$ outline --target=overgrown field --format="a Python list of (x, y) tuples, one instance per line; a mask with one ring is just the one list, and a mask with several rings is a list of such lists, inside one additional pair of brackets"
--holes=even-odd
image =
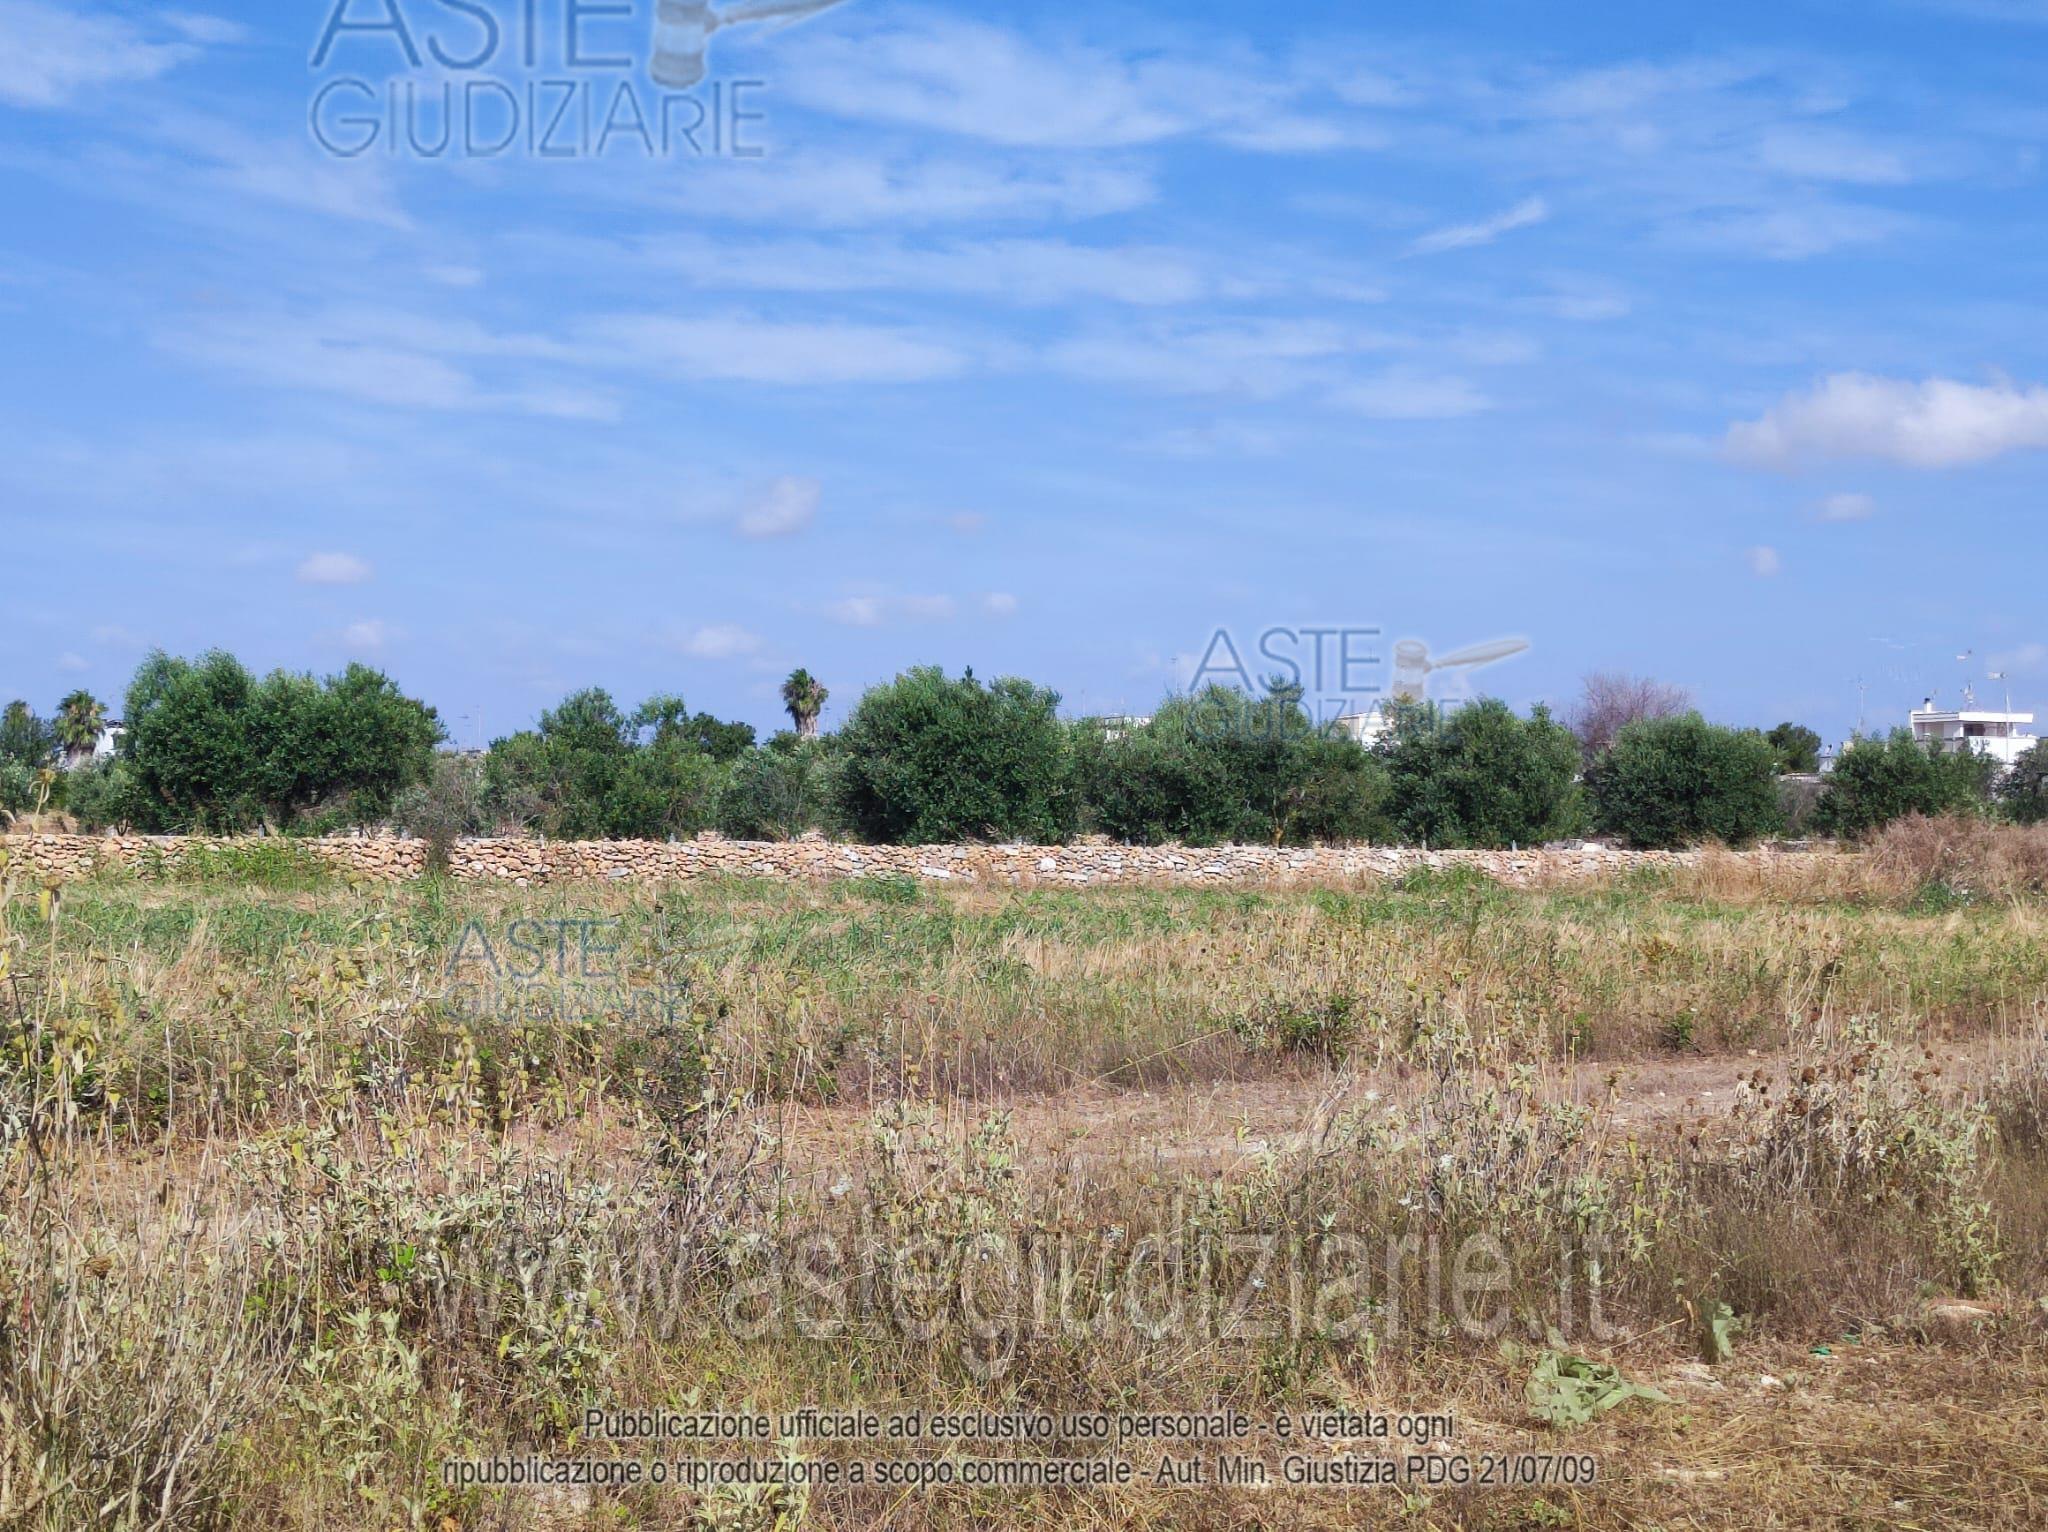
[[(6, 883), (0, 1048), (0, 1527), (532, 1528), (884, 1526), (2042, 1526), (2048, 1516), (2048, 905), (1871, 858), (1789, 882), (1714, 863), (1668, 879), (1515, 893), (1465, 876), (1308, 891), (944, 891), (907, 884), (348, 888), (284, 855), (170, 882)], [(639, 1466), (641, 1483), (507, 1489), (464, 1483), (443, 1466), (539, 1458)], [(800, 1410), (961, 1418), (963, 1441), (826, 1439)], [(718, 1416), (746, 1441), (626, 1440), (586, 1432), (586, 1411)], [(1430, 1416), (1404, 1441), (1276, 1441), (1272, 1422), (1368, 1417)], [(1237, 1411), (1242, 1436), (1102, 1441), (1088, 1423)], [(647, 1483), (649, 1464), (776, 1462), (800, 1485)], [(1289, 1486), (1286, 1459), (1330, 1466), (1392, 1456), (1408, 1469), (1393, 1487)], [(1023, 1486), (1016, 1467), (1121, 1462), (1128, 1485)], [(1496, 1453), (1542, 1480), (1462, 1487), (1439, 1466)], [(842, 1481), (860, 1459), (957, 1474), (951, 1485)]]

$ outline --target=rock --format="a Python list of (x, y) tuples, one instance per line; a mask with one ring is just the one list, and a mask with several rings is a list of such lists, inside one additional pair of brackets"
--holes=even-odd
[(1974, 1329), (1999, 1317), (2000, 1309), (1995, 1305), (1971, 1300), (1955, 1299), (1935, 1299), (1927, 1302), (1923, 1307), (1924, 1317), (1938, 1324), (1954, 1329)]
[[(1076, 886), (1146, 884), (1355, 885), (1421, 868), (1470, 868), (1515, 887), (1605, 876), (1634, 867), (1690, 865), (1696, 854), (1553, 849), (1542, 852), (1431, 852), (1400, 848), (1325, 848), (1221, 847), (1191, 853), (1184, 846), (1124, 847), (1090, 836), (1063, 847), (1003, 846), (855, 847), (809, 839), (790, 843), (734, 843), (709, 832), (682, 842), (546, 843), (528, 839), (469, 839), (451, 855), (451, 873), (460, 879), (509, 882), (517, 886), (574, 878), (658, 882), (740, 871), (792, 880), (889, 874), (962, 882), (996, 878), (1017, 884), (1037, 874)], [(9, 849), (39, 874), (69, 879), (88, 876), (96, 865), (140, 867), (151, 861), (179, 862), (192, 842), (182, 837), (94, 836), (16, 833), (5, 837)], [(345, 877), (379, 881), (411, 880), (424, 872), (426, 847), (412, 838), (350, 836), (306, 844)], [(1835, 854), (1766, 851), (1740, 854), (1782, 860)]]

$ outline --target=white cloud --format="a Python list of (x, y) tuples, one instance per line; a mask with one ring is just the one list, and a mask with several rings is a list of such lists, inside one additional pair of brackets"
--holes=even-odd
[(1136, 441), (1132, 445), (1137, 450), (1173, 458), (1196, 459), (1220, 456), (1270, 456), (1280, 451), (1286, 440), (1282, 433), (1265, 427), (1220, 419), (1208, 424), (1170, 429)]
[(1492, 243), (1507, 233), (1542, 223), (1550, 217), (1548, 203), (1542, 197), (1531, 197), (1491, 218), (1438, 230), (1416, 239), (1409, 248), (1412, 254), (1431, 254)]
[(372, 565), (360, 558), (343, 552), (324, 552), (310, 555), (297, 566), (296, 579), (303, 584), (330, 586), (354, 585), (368, 581), (373, 575)]
[(786, 226), (840, 228), (880, 224), (933, 224), (953, 221), (1075, 219), (1128, 211), (1151, 203), (1157, 191), (1148, 173), (1128, 166), (1069, 160), (1050, 165), (938, 156), (888, 159), (836, 153), (794, 155), (732, 163), (709, 161), (693, 167), (686, 195), (676, 201), (688, 214)]
[(982, 610), (988, 615), (1001, 618), (1007, 618), (1015, 615), (1021, 607), (1018, 598), (1013, 594), (1005, 592), (989, 592), (983, 596), (981, 602)]
[(813, 522), (821, 497), (821, 486), (816, 479), (796, 476), (780, 476), (769, 483), (742, 511), (736, 525), (739, 535), (752, 539), (767, 539), (789, 536), (807, 529)]
[(2048, 447), (2048, 387), (2021, 387), (2006, 380), (1980, 386), (1936, 377), (1920, 382), (1851, 373), (1830, 376), (1808, 392), (1787, 397), (1757, 420), (1734, 424), (1727, 435), (1727, 449), (1739, 462), (1785, 470), (1815, 460), (1874, 458), (1920, 468), (1947, 468), (1982, 462), (2011, 451)]
[(1913, 218), (1889, 210), (1818, 201), (1779, 207), (1758, 207), (1736, 210), (1708, 209), (1668, 222), (1661, 234), (1662, 243), (1685, 250), (1731, 254), (1771, 260), (1797, 261), (1855, 246), (1882, 242), (1914, 226)]
[(195, 42), (208, 45), (229, 45), (247, 41), (251, 34), (247, 27), (233, 20), (196, 12), (171, 10), (159, 13), (164, 22)]
[(1472, 415), (1492, 409), (1492, 400), (1469, 383), (1456, 377), (1422, 377), (1391, 375), (1348, 385), (1333, 392), (1328, 401), (1336, 407), (1376, 419), (1397, 420), (1451, 419)]
[(1633, 303), (1625, 292), (1605, 284), (1578, 278), (1565, 277), (1552, 281), (1549, 291), (1529, 301), (1529, 305), (1539, 312), (1568, 321), (1586, 323), (1610, 321), (1628, 316), (1633, 311)]
[(1821, 502), (1818, 512), (1820, 521), (1836, 523), (1846, 523), (1867, 520), (1875, 514), (1876, 504), (1871, 496), (1861, 493), (1838, 493), (1829, 496)]
[(393, 635), (385, 621), (374, 619), (364, 619), (351, 623), (341, 631), (341, 640), (344, 648), (353, 653), (374, 654), (382, 650)]
[(720, 624), (699, 628), (685, 637), (681, 646), (684, 652), (696, 658), (718, 660), (741, 657), (757, 653), (763, 645), (760, 636), (740, 626), (729, 624)]
[[(310, 143), (254, 136), (220, 122), (190, 113), (168, 113), (152, 125), (153, 137), (197, 164), (203, 197), (216, 198), (222, 191), (345, 221), (408, 231), (414, 224), (398, 203), (390, 167), (369, 157), (344, 161), (318, 152)], [(202, 206), (194, 211), (219, 216), (218, 210)], [(196, 200), (188, 190), (182, 200)]]
[[(1023, 305), (1052, 305), (1093, 298), (1136, 305), (1176, 305), (1221, 298), (1242, 299), (1269, 295), (1291, 284), (1286, 274), (1250, 269), (1181, 249), (1147, 246), (1092, 246), (1055, 238), (1017, 238), (910, 243), (899, 239), (782, 239), (751, 242), (681, 235), (644, 246), (639, 255), (703, 288), (813, 293), (888, 291), (961, 295)], [(1301, 286), (1334, 296), (1339, 280), (1310, 276)]]
[(957, 615), (959, 603), (953, 597), (945, 595), (852, 595), (832, 602), (823, 611), (830, 620), (848, 626), (867, 628), (878, 628), (897, 622), (930, 622), (949, 621)]
[(59, 655), (56, 661), (56, 666), (59, 671), (67, 673), (79, 673), (87, 671), (91, 668), (90, 662), (74, 652), (67, 651)]
[(965, 511), (954, 513), (948, 517), (948, 525), (956, 534), (964, 537), (978, 535), (986, 529), (989, 521), (986, 513), (975, 511)]
[(1747, 550), (1745, 557), (1751, 573), (1760, 578), (1771, 578), (1781, 574), (1783, 566), (1781, 557), (1777, 549), (1767, 546), (1756, 546)]
[(658, 315), (619, 315), (593, 321), (584, 329), (591, 361), (642, 366), (696, 380), (721, 380), (790, 385), (922, 382), (953, 376), (964, 370), (968, 359), (951, 345), (905, 329), (844, 322), (782, 322), (735, 314), (681, 319)]
[(203, 316), (163, 330), (155, 338), (159, 347), (185, 358), (238, 373), (261, 384), (343, 395), (379, 405), (405, 410), (498, 411), (563, 419), (600, 420), (616, 418), (617, 403), (606, 393), (545, 378), (486, 388), (466, 368), (472, 359), (490, 359), (493, 377), (509, 377), (512, 363), (561, 363), (578, 359), (573, 349), (537, 337), (496, 334), (477, 326), (400, 312), (365, 309), (309, 314), (253, 313)]
[(0, 0), (0, 100), (19, 107), (61, 107), (83, 92), (153, 79), (196, 56), (199, 50), (190, 42), (156, 39), (127, 19), (111, 15), (88, 15), (37, 0)]
[(2004, 675), (2023, 674), (2037, 674), (2048, 672), (2048, 644), (2033, 642), (1990, 656), (1987, 668)]
[(883, 598), (867, 596), (846, 597), (830, 604), (825, 610), (825, 615), (832, 620), (848, 626), (872, 628), (881, 626), (885, 620), (886, 606)]
[(1846, 133), (1809, 126), (1774, 130), (1763, 135), (1758, 145), (1758, 159), (1767, 170), (1798, 179), (1870, 185), (1895, 185), (1911, 180), (1911, 174), (1900, 153)]
[(1361, 354), (1395, 349), (1405, 343), (1395, 336), (1320, 319), (1275, 319), (1157, 325), (1131, 331), (1109, 331), (1058, 342), (1045, 354), (1053, 369), (1093, 381), (1144, 386), (1177, 393), (1231, 393), (1272, 398), (1319, 383), (1344, 382), (1347, 360)]
[(1069, 149), (1132, 148), (1200, 135), (1255, 152), (1298, 153), (1381, 144), (1385, 134), (1354, 116), (1312, 116), (1301, 103), (1305, 81), (1281, 73), (1247, 50), (1209, 43), (1110, 49), (1072, 40), (1079, 16), (1065, 18), (1057, 41), (1042, 41), (990, 24), (926, 12), (907, 24), (819, 29), (778, 50), (777, 85), (808, 105), (851, 119), (880, 120), (1009, 146)]

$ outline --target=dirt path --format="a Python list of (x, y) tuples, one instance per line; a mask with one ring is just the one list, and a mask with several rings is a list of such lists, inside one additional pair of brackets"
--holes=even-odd
[[(1005, 1111), (1027, 1160), (1044, 1157), (1215, 1169), (1300, 1147), (1322, 1133), (1338, 1113), (1414, 1091), (1419, 1084), (1412, 1071), (1360, 1072), (1338, 1070), (1313, 1075), (1221, 1082), (1162, 1090), (1118, 1090), (1095, 1085), (1003, 1102), (936, 1102), (942, 1123), (961, 1128)], [(1606, 1061), (1556, 1070), (1540, 1087), (1545, 1096), (1597, 1108), (1611, 1136), (1642, 1138), (1676, 1129), (1723, 1132), (1745, 1085), (1759, 1074), (1775, 1085), (1787, 1079), (1793, 1055), (1752, 1050), (1739, 1055), (1657, 1057), (1625, 1062)], [(868, 1138), (872, 1109), (854, 1106), (791, 1106), (778, 1110), (779, 1127), (792, 1167), (800, 1172), (828, 1172), (857, 1160)], [(2024, 1038), (1980, 1038), (1965, 1044), (1943, 1043), (1934, 1054), (1947, 1083), (1959, 1089), (1989, 1077), (2025, 1047)]]

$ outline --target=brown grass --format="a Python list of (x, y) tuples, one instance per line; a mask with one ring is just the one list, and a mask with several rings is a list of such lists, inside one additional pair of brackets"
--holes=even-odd
[[(630, 890), (404, 891), (80, 888), (44, 919), (32, 887), (8, 891), (0, 988), (0, 1527), (505, 1528), (1338, 1527), (2040, 1526), (2048, 1475), (2048, 1052), (2048, 963), (2033, 902), (1945, 908), (1858, 888), (1729, 884), (1711, 863), (1691, 882), (1519, 894), (1454, 879), (1348, 892), (1052, 895), (708, 886), (654, 910)], [(449, 1488), (441, 1462), (540, 1449), (619, 1455), (574, 1433), (584, 1406), (781, 1410), (809, 1404), (888, 1411), (1454, 1409), (1459, 1448), (1593, 1453), (1598, 1484), (1483, 1493), (1135, 1488), (1125, 1492), (503, 1493)], [(621, 917), (634, 967), (687, 952), (694, 1004), (682, 1023), (468, 1024), (445, 1005), (445, 946), (467, 920), (575, 913)], [(1677, 1401), (1627, 1404), (1571, 1430), (1534, 1419), (1524, 1386), (1549, 1349), (1612, 1364)], [(1748, 1083), (1709, 1105), (1631, 1101), (1717, 1049)], [(1070, 1254), (1050, 1317), (998, 1280), (1034, 1251)], [(1267, 1118), (1200, 1115), (1186, 1084), (1245, 1079)], [(1461, 1250), (1507, 1273), (1462, 1312), (1445, 1291)], [(1367, 1282), (1323, 1311), (1269, 1272)], [(1708, 1363), (1715, 1315), (1738, 1321), (1731, 1355)], [(1171, 1325), (1147, 1328), (1176, 1293), (1190, 1301)], [(766, 1292), (797, 1301), (757, 1324)]]

